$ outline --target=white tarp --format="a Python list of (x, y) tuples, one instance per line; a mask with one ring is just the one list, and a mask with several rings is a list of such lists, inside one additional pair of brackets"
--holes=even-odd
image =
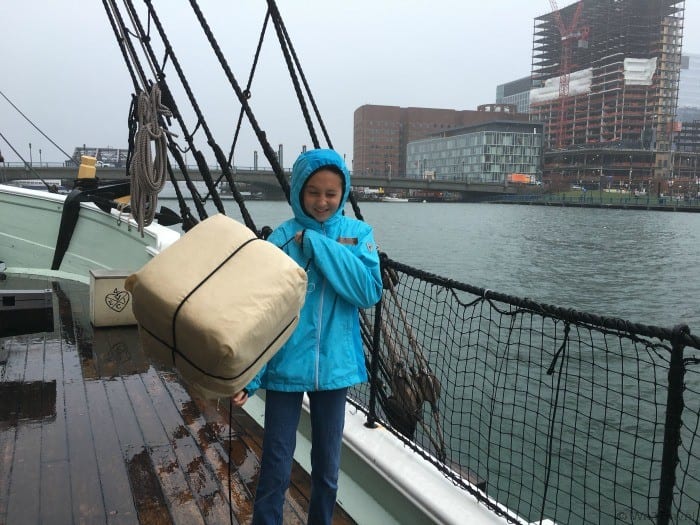
[[(569, 95), (571, 96), (589, 93), (591, 88), (592, 78), (592, 68), (588, 68), (579, 71), (571, 72), (569, 78)], [(539, 88), (535, 88), (530, 91), (530, 103), (537, 103), (557, 99), (559, 96), (560, 77), (554, 77), (545, 81), (545, 85)]]
[(624, 76), (626, 85), (651, 85), (653, 76), (656, 70), (657, 60), (657, 56), (649, 59), (629, 58), (624, 58)]

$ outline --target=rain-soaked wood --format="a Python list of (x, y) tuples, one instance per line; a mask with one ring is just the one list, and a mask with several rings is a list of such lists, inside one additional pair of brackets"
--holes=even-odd
[[(90, 324), (88, 286), (76, 282), (8, 276), (7, 281), (0, 281), (0, 288), (52, 289), (54, 293), (54, 331), (0, 339), (0, 523), (221, 524), (250, 523), (263, 431), (242, 409), (234, 409), (229, 418), (230, 403), (194, 399), (173, 371), (153, 368), (141, 351), (135, 327), (95, 328)], [(284, 509), (284, 524), (305, 524), (311, 479), (296, 463)], [(354, 523), (338, 506), (333, 524)]]

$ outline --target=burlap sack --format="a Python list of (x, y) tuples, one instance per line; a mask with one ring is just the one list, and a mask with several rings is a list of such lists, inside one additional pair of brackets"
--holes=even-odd
[(218, 214), (203, 221), (125, 280), (125, 288), (132, 293), (132, 305), (144, 350), (149, 357), (175, 366), (197, 395), (210, 399), (229, 396), (241, 390), (286, 341), (296, 327), (305, 296), (307, 279), (304, 271), (280, 249), (268, 242), (257, 238), (249, 229), (231, 218)]

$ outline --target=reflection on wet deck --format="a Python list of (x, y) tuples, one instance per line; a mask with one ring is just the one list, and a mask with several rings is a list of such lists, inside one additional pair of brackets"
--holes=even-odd
[[(208, 402), (192, 398), (173, 372), (154, 369), (141, 354), (135, 327), (96, 329), (89, 322), (88, 286), (70, 281), (49, 281), (10, 276), (0, 286), (7, 289), (50, 287), (54, 293), (54, 331), (0, 338), (0, 523), (109, 523), (188, 524), (248, 523), (251, 517), (252, 497), (257, 478), (262, 430), (245, 412), (236, 409), (230, 414), (228, 402)], [(305, 523), (310, 485), (307, 474), (296, 466), (285, 508), (284, 524)], [(334, 523), (354, 523), (339, 508)]]

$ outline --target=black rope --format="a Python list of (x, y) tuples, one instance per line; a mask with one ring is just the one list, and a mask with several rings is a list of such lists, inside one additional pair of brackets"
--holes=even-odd
[[(232, 190), (234, 198), (239, 206), (242, 216), (247, 227), (257, 234), (257, 229), (246, 207), (244, 199), (236, 187), (229, 165), (214, 138), (181, 67), (168, 38), (150, 0), (144, 0), (148, 7), (150, 15), (157, 29), (178, 76), (198, 119), (198, 126), (200, 125), (207, 138), (208, 143), (212, 149), (226, 179)], [(188, 139), (190, 148), (192, 150), (209, 192), (207, 196), (211, 196), (219, 213), (225, 214), (224, 207), (212, 177), (200, 151), (197, 151), (192, 141), (192, 135), (187, 133), (181, 118), (178, 121)]]
[(265, 132), (261, 128), (256, 119), (248, 103), (247, 98), (234, 76), (213, 34), (196, 1), (197, 0), (190, 0), (190, 3), (211, 46), (214, 51), (219, 62), (240, 103), (244, 110), (266, 157), (279, 183), (285, 194), (287, 201), (289, 201), (289, 184), (285, 176), (284, 171), (280, 164), (276, 154), (267, 140)]
[[(246, 87), (243, 93), (248, 100), (251, 96), (251, 90), (253, 78), (256, 70), (269, 19), (270, 19), (270, 14), (268, 9), (265, 16), (259, 38)], [(242, 106), (238, 118), (231, 147), (228, 158), (228, 163), (232, 164), (235, 149), (241, 128), (244, 115), (244, 110)]]
[(77, 166), (79, 165), (79, 162), (66, 152), (38, 127), (36, 126), (34, 122), (25, 115), (0, 89), (0, 95), (30, 124), (43, 136), (53, 145), (60, 151), (72, 162)]
[[(162, 64), (159, 65), (150, 42), (150, 37), (145, 37), (143, 26), (131, 0), (127, 0), (126, 4), (132, 13), (132, 18), (144, 43), (144, 47), (157, 72), (159, 86), (164, 94), (169, 108), (175, 117), (189, 147), (197, 159), (197, 151), (193, 139), (194, 133), (189, 133), (186, 125), (165, 78), (164, 65), (169, 57), (191, 100), (194, 98), (177, 59), (154, 9), (150, 1), (145, 0), (149, 10), (149, 23), (153, 21), (165, 47), (165, 56)], [(184, 161), (175, 156), (179, 167), (197, 207), (198, 213), (201, 220), (207, 218), (207, 213), (202, 203), (206, 198), (202, 199), (200, 195), (192, 181)], [(208, 188), (213, 188), (212, 178), (206, 162), (198, 165), (201, 176)], [(216, 192), (211, 196), (217, 209), (220, 213), (225, 213), (223, 204)], [(181, 209), (187, 206), (182, 200), (180, 203)], [(173, 148), (169, 147), (172, 154)]]
[[(168, 148), (170, 153), (176, 161), (185, 180), (191, 196), (199, 215), (201, 221), (208, 217), (202, 201), (199, 197), (198, 199), (199, 194), (189, 175), (188, 170), (181, 153), (173, 141), (168, 141)], [(180, 209), (180, 214), (183, 230), (186, 232), (195, 226), (198, 222), (192, 214), (183, 195), (178, 182), (173, 171), (171, 163), (168, 161), (167, 165), (169, 177), (175, 190), (177, 199)]]
[[(271, 13), (280, 44), (290, 76), (293, 82), (294, 88), (310, 135), (315, 148), (319, 148), (320, 144), (316, 135), (313, 123), (309, 114), (304, 95), (302, 92), (296, 72), (304, 85), (306, 93), (313, 108), (317, 120), (323, 132), (324, 137), (329, 148), (334, 148), (317, 105), (305, 76), (299, 59), (294, 49), (278, 8), (274, 0), (268, 0), (269, 12)], [(364, 220), (362, 213), (356, 200), (352, 192), (351, 192), (348, 199), (355, 215), (360, 220)]]
[[(55, 189), (45, 181), (33, 168), (30, 163), (27, 162), (18, 151), (0, 131), (0, 136), (5, 142), (20, 159), (24, 164), (26, 169), (28, 169), (37, 178), (44, 184), (46, 188), (51, 191)], [(58, 191), (56, 187), (54, 193)]]
[[(547, 496), (550, 485), (550, 480), (552, 468), (555, 418), (559, 404), (559, 396), (561, 391), (562, 371), (566, 360), (562, 358), (559, 364), (559, 370), (557, 376), (554, 400), (550, 409), (550, 420), (549, 429), (547, 435), (547, 445), (545, 459), (545, 473), (544, 490), (540, 512), (540, 524), (544, 519), (545, 510), (547, 502)], [(552, 375), (558, 358), (563, 354), (569, 342), (570, 323), (565, 323), (564, 328), (564, 335), (562, 343), (560, 347), (557, 351), (547, 371), (547, 375)]]
[[(135, 91), (137, 92), (143, 87), (137, 77), (137, 74), (129, 57), (127, 50), (127, 45), (126, 41), (119, 29), (123, 27), (121, 16), (118, 16), (121, 25), (118, 28), (116, 19), (119, 12), (113, 1), (103, 0), (103, 5), (109, 21), (114, 33), (132, 82)], [(143, 73), (141, 70), (141, 78), (143, 78)]]
[(313, 144), (316, 149), (320, 148), (320, 144), (313, 125), (299, 81), (295, 72), (294, 65), (288, 47), (288, 43), (284, 32), (280, 14), (276, 4), (273, 0), (268, 0), (268, 6), (278, 38), (285, 60), (290, 77), (292, 81), (297, 98)]
[(149, 88), (147, 77), (131, 40), (121, 35), (127, 35), (128, 33), (124, 20), (118, 7), (113, 0), (103, 0), (104, 6), (123, 55), (124, 60), (131, 75), (134, 89), (137, 94), (141, 91)]

